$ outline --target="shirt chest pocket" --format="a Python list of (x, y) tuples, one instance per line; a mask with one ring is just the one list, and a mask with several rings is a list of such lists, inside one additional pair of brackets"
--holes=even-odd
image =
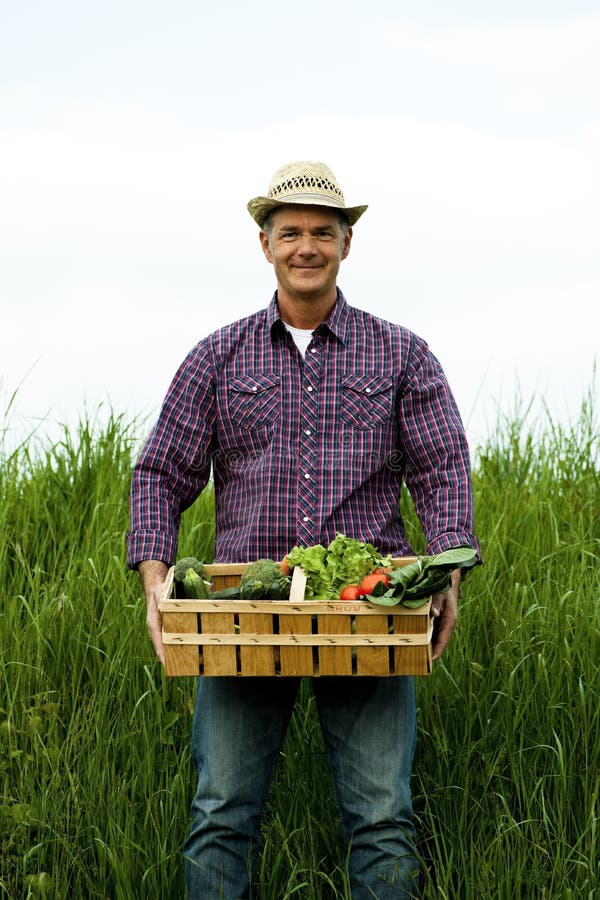
[(341, 384), (340, 413), (341, 419), (353, 427), (366, 430), (375, 428), (391, 419), (393, 408), (393, 380), (392, 376), (377, 374), (362, 374), (354, 373), (343, 376)]
[(228, 414), (231, 421), (237, 429), (254, 429), (274, 424), (280, 415), (280, 375), (273, 373), (248, 373), (243, 375), (230, 378), (227, 387)]

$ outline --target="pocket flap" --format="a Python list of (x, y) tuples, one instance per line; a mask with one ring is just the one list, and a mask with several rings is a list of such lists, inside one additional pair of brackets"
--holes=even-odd
[(228, 386), (230, 390), (242, 393), (252, 393), (252, 394), (271, 389), (278, 386), (280, 382), (280, 375), (275, 373), (245, 373), (245, 374), (233, 377), (229, 379)]
[(383, 393), (389, 391), (392, 385), (392, 376), (372, 373), (366, 374), (353, 373), (343, 377), (342, 382), (342, 387), (363, 395), (371, 396)]

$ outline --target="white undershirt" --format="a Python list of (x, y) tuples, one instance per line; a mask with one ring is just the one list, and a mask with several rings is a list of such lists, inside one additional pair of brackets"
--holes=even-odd
[(310, 329), (300, 329), (285, 323), (285, 326), (290, 333), (303, 358), (304, 358), (307, 349), (312, 337), (313, 331)]

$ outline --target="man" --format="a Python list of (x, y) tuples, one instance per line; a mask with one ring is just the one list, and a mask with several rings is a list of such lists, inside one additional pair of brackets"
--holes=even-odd
[[(175, 560), (180, 513), (195, 500), (213, 473), (216, 505), (216, 561), (236, 562), (268, 557), (280, 560), (293, 545), (329, 544), (337, 532), (373, 543), (383, 554), (410, 555), (399, 510), (400, 484), (406, 478), (432, 554), (464, 545), (475, 547), (468, 452), (460, 417), (441, 367), (420, 338), (405, 329), (349, 306), (337, 286), (338, 269), (350, 250), (354, 226), (367, 206), (348, 207), (334, 174), (320, 162), (287, 165), (275, 174), (267, 195), (252, 199), (247, 207), (260, 228), (261, 249), (275, 272), (277, 291), (268, 308), (217, 331), (196, 345), (177, 372), (134, 474), (132, 490), (132, 528), (128, 537), (130, 566), (138, 567), (148, 604), (148, 628), (159, 658), (165, 662), (157, 603), (168, 566)], [(407, 898), (417, 895), (417, 867), (410, 790), (410, 777), (416, 732), (414, 688), (410, 677), (313, 679), (313, 687), (350, 851), (349, 868), (353, 900)], [(249, 896), (249, 879), (264, 801), (298, 689), (297, 679), (199, 678), (193, 732), (193, 756), (199, 772), (192, 827), (185, 849), (187, 889), (190, 900), (238, 900)], [(437, 625), (433, 658), (440, 657), (456, 625), (459, 573), (455, 573), (451, 590), (433, 600)]]

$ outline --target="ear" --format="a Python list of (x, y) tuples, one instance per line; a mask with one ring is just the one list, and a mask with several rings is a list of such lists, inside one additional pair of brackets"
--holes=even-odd
[(341, 259), (345, 259), (348, 255), (350, 251), (350, 248), (353, 232), (351, 227), (349, 227), (344, 237), (342, 246)]
[(259, 236), (262, 249), (265, 256), (268, 262), (273, 263), (273, 259), (270, 247), (269, 238), (266, 232), (261, 230)]

